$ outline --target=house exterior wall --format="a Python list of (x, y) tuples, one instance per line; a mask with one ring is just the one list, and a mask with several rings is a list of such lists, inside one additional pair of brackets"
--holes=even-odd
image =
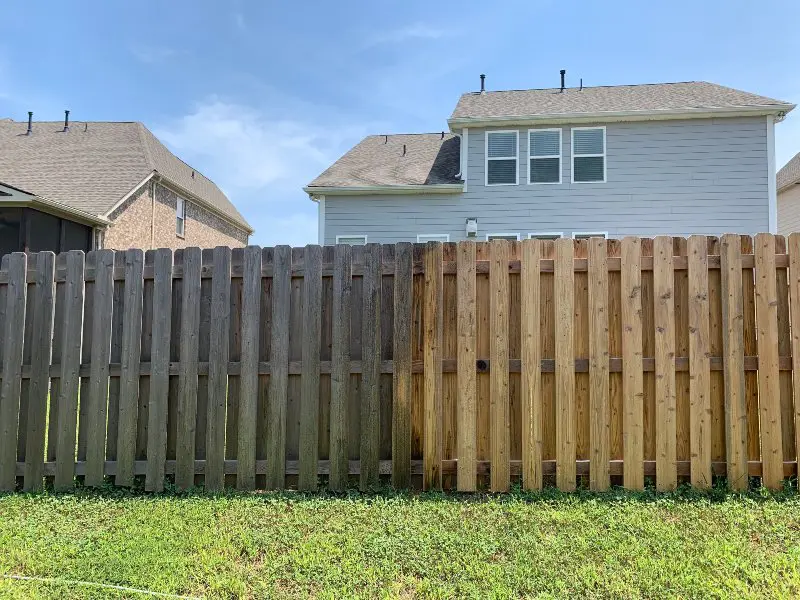
[(781, 235), (786, 235), (796, 232), (800, 232), (800, 185), (792, 185), (785, 190), (778, 194), (777, 200), (778, 208), (778, 230)]
[(466, 190), (463, 194), (346, 196), (328, 195), (325, 199), (325, 243), (333, 244), (337, 235), (368, 235), (369, 242), (415, 241), (417, 234), (449, 234), (451, 242), (465, 239), (465, 220), (470, 217), (478, 218), (478, 241), (493, 233), (519, 233), (522, 238), (533, 232), (608, 232), (609, 237), (737, 233), (751, 234), (769, 230), (768, 142), (766, 117), (606, 123), (606, 183), (571, 183), (571, 126), (562, 125), (562, 184), (528, 184), (528, 127), (520, 128), (518, 153), (519, 185), (485, 186), (485, 129), (469, 129)]
[(176, 232), (176, 210), (178, 194), (162, 184), (156, 184), (156, 201), (154, 207), (152, 200), (152, 185), (147, 183), (108, 217), (115, 223), (105, 233), (104, 247), (116, 249), (139, 248), (169, 248), (176, 249), (191, 246), (196, 246), (208, 248), (218, 246), (242, 247), (247, 244), (248, 237), (247, 233), (202, 207), (188, 200), (186, 202), (186, 218), (184, 236), (178, 236)]

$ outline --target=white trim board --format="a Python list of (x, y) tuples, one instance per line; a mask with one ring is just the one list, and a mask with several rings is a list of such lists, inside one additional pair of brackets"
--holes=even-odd
[(768, 184), (768, 228), (770, 233), (774, 234), (778, 234), (778, 217), (776, 181), (775, 143), (774, 132), (774, 117), (770, 114), (766, 119), (767, 132)]

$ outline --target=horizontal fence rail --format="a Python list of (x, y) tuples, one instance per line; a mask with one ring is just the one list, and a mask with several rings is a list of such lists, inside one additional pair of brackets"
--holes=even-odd
[(516, 479), (528, 490), (552, 484), (569, 491), (581, 482), (598, 491), (614, 483), (640, 490), (649, 479), (665, 491), (685, 480), (702, 489), (723, 475), (734, 489), (746, 489), (752, 476), (774, 489), (797, 472), (800, 414), (800, 335), (792, 325), (800, 321), (800, 236), (758, 236), (505, 241), (321, 247), (102, 251), (6, 255), (0, 266), (0, 490), (40, 490), (48, 478), (56, 489), (70, 489), (80, 477), (85, 485), (133, 486), (139, 477), (147, 490), (160, 491), (168, 480), (180, 489), (192, 487), (253, 489), (373, 487), (384, 477), (397, 487), (506, 491)]

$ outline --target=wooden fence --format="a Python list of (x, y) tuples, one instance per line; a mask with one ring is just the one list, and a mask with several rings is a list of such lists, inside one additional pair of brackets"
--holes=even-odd
[(659, 489), (671, 489), (682, 479), (702, 488), (724, 474), (733, 488), (745, 488), (751, 475), (773, 489), (797, 472), (800, 396), (800, 331), (789, 326), (800, 321), (800, 233), (785, 239), (761, 233), (754, 238), (740, 236), (607, 240), (508, 241), (289, 248), (142, 250), (23, 254), (3, 256), (0, 282), (0, 490), (37, 490), (51, 477), (56, 489), (72, 488), (76, 476), (92, 487), (111, 477), (115, 485), (130, 486), (142, 475), (147, 490), (161, 490), (168, 476), (178, 486), (316, 489), (320, 481), (338, 491), (357, 475), (363, 489), (388, 476), (396, 487), (507, 490), (516, 477), (533, 490), (551, 481), (568, 491), (583, 477), (592, 489), (605, 490), (613, 480), (637, 490), (652, 476)]

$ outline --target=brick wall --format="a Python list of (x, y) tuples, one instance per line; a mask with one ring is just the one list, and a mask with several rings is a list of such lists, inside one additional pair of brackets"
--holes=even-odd
[[(157, 184), (154, 220), (153, 247), (163, 247), (175, 249), (190, 246), (196, 246), (208, 248), (223, 245), (233, 247), (241, 247), (246, 245), (248, 238), (247, 233), (202, 207), (187, 200), (186, 209), (185, 235), (181, 237), (176, 234), (176, 216), (177, 194), (165, 186)], [(109, 216), (114, 223), (105, 233), (105, 248), (124, 249), (134, 247), (146, 249), (151, 248), (151, 229), (153, 222), (152, 185), (148, 183)]]

